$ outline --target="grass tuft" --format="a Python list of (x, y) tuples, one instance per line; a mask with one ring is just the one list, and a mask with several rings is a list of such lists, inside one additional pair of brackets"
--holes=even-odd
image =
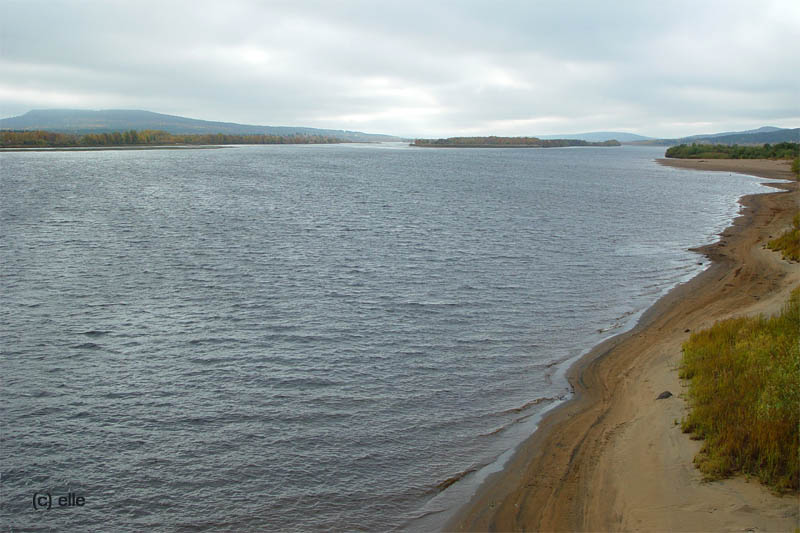
[(797, 490), (800, 478), (800, 441), (798, 436), (800, 425), (800, 286), (792, 294), (781, 314), (770, 318), (760, 317), (737, 318), (719, 322), (709, 329), (692, 334), (685, 344), (680, 376), (689, 381), (688, 396), (690, 411), (681, 424), (683, 430), (692, 434), (692, 438), (705, 440), (694, 462), (708, 479), (717, 479), (737, 473), (751, 474), (778, 491)]
[(793, 227), (789, 230), (778, 237), (769, 241), (767, 247), (774, 251), (781, 251), (783, 258), (789, 260), (800, 261), (800, 211), (798, 211), (793, 218)]

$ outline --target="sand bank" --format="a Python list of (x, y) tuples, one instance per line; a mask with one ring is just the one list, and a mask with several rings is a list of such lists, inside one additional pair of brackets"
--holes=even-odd
[[(790, 226), (790, 218), (800, 205), (800, 183), (771, 184), (782, 192), (743, 197), (743, 214), (723, 233), (719, 243), (696, 250), (712, 260), (711, 267), (687, 283), (677, 287), (648, 310), (635, 328), (596, 347), (570, 369), (568, 377), (575, 390), (574, 398), (545, 416), (537, 432), (521, 445), (503, 471), (488, 478), (473, 498), (447, 525), (445, 530), (504, 531), (731, 531), (793, 531), (800, 521), (797, 495), (775, 496), (757, 482), (741, 478), (705, 483), (691, 462), (701, 443), (689, 439), (675, 423), (687, 412), (677, 371), (681, 346), (692, 331), (709, 327), (717, 320), (747, 314), (776, 312), (782, 307), (792, 288), (800, 284), (800, 265), (788, 263), (763, 246), (771, 238)], [(658, 161), (671, 166), (745, 173), (766, 177), (785, 178), (789, 163), (751, 160), (669, 160)], [(662, 391), (671, 391), (675, 396), (662, 400), (655, 399)]]
[(692, 169), (747, 174), (772, 179), (793, 179), (794, 176), (791, 171), (791, 162), (787, 160), (745, 159), (686, 159), (664, 158), (656, 160), (658, 163), (667, 166)]

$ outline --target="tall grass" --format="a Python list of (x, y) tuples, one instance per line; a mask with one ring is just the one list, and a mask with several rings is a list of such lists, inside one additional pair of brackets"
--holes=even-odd
[(775, 251), (781, 251), (784, 259), (791, 260), (800, 261), (800, 211), (798, 211), (793, 218), (793, 228), (784, 233), (778, 237), (769, 241), (767, 245), (768, 248)]
[(798, 436), (800, 425), (800, 286), (792, 294), (781, 314), (770, 318), (760, 317), (738, 318), (719, 322), (709, 329), (693, 334), (683, 347), (684, 352), (680, 375), (689, 381), (688, 397), (690, 410), (682, 425), (683, 430), (704, 441), (701, 451), (695, 458), (696, 465), (710, 479), (725, 477), (735, 473), (743, 473), (755, 476), (778, 491), (797, 490), (799, 483), (800, 441)]

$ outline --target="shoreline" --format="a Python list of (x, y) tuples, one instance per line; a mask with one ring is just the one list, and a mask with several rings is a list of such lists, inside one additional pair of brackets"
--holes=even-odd
[(746, 174), (769, 179), (781, 179), (794, 180), (795, 176), (790, 169), (791, 162), (787, 160), (743, 159), (695, 159), (661, 158), (655, 160), (659, 165), (671, 167), (706, 171), (716, 171)]
[(82, 147), (78, 146), (46, 147), (14, 147), (0, 148), (0, 152), (68, 152), (91, 151), (118, 151), (141, 150), (192, 150), (215, 149), (221, 149), (226, 146), (220, 145), (133, 145), (131, 146), (102, 146), (92, 147), (86, 146)]
[[(711, 266), (687, 282), (677, 286), (646, 310), (632, 329), (600, 343), (570, 367), (566, 376), (574, 391), (572, 398), (545, 414), (536, 431), (518, 447), (500, 472), (492, 474), (481, 484), (469, 503), (459, 509), (444, 527), (445, 531), (492, 531), (537, 530), (555, 531), (664, 530), (684, 531), (756, 528), (774, 530), (791, 530), (799, 524), (796, 495), (777, 497), (757, 483), (736, 478), (704, 484), (691, 461), (701, 444), (683, 433), (675, 422), (687, 412), (677, 371), (681, 345), (692, 331), (712, 325), (716, 320), (742, 314), (773, 313), (782, 307), (790, 289), (800, 283), (800, 266), (782, 261), (779, 254), (763, 249), (766, 240), (780, 232), (800, 205), (800, 183), (766, 183), (780, 191), (741, 197), (742, 210), (716, 243), (693, 250), (711, 259)], [(752, 160), (659, 160), (658, 164), (683, 168), (734, 172), (781, 180), (790, 175), (787, 162)], [(655, 400), (656, 396), (667, 389), (675, 395), (667, 400)]]

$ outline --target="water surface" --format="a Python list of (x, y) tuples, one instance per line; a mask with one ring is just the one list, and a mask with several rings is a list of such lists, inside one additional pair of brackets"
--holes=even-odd
[[(652, 162), (663, 150), (646, 148), (482, 149), (434, 150), (392, 145), (330, 145), (322, 146), (249, 146), (222, 150), (0, 153), (0, 216), (2, 385), (2, 522), (10, 527), (126, 531), (182, 529), (383, 530), (407, 526), (415, 517), (453, 505), (453, 499), (430, 502), (446, 482), (493, 461), (531, 431), (537, 414), (570, 392), (557, 370), (600, 340), (620, 330), (667, 289), (704, 268), (687, 248), (712, 241), (737, 212), (737, 196), (764, 190), (755, 178), (661, 167)], [(84, 507), (34, 511), (33, 493), (84, 495)], [(468, 475), (447, 490), (462, 495), (476, 476)]]

